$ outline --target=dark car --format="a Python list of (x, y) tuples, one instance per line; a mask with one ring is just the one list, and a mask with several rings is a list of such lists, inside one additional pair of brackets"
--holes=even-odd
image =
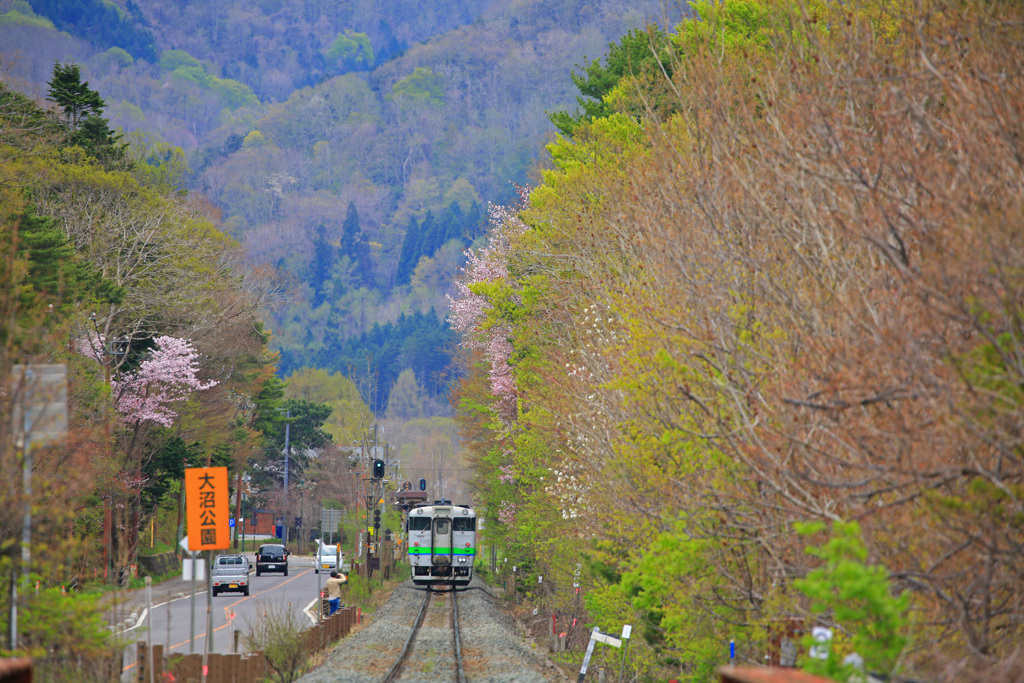
[(278, 544), (266, 544), (260, 546), (256, 555), (256, 575), (259, 576), (265, 572), (280, 572), (287, 577), (288, 573), (288, 565), (287, 558), (290, 553), (285, 546)]

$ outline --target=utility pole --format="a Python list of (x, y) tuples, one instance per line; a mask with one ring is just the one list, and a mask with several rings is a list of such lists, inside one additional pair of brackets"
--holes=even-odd
[[(22, 416), (23, 490), (24, 505), (21, 550), (21, 581), (24, 594), (28, 594), (30, 582), (31, 515), (31, 479), (32, 469), (30, 413), (25, 396), (30, 382), (34, 379), (31, 367), (27, 367), (24, 371), (21, 390)], [(18, 602), (17, 583), (12, 576), (11, 589), (10, 626), (10, 647), (12, 651), (18, 648)]]
[(288, 542), (288, 516), (289, 518), (288, 499), (289, 469), (290, 450), (290, 409), (286, 413), (286, 423), (284, 465), (283, 491), (284, 497), (284, 510), (282, 536), (282, 541), (286, 546)]
[(287, 496), (289, 480), (290, 441), (290, 409), (286, 413), (286, 417), (289, 421), (286, 422), (285, 444), (284, 471), (283, 487), (284, 489), (285, 498), (287, 501)]

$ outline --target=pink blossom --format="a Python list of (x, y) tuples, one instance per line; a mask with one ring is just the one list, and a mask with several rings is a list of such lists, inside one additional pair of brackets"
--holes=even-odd
[(498, 478), (501, 483), (512, 483), (514, 480), (514, 471), (512, 465), (506, 466), (500, 466), (499, 469), (503, 474), (499, 475)]
[(509, 501), (503, 501), (499, 507), (498, 516), (498, 520), (503, 524), (510, 527), (515, 525), (517, 513), (517, 505)]
[(89, 331), (84, 336), (74, 340), (73, 345), (75, 351), (81, 355), (102, 364), (104, 363), (104, 347), (106, 342), (104, 336), (94, 331)]
[(493, 307), (486, 295), (481, 293), (479, 285), (499, 282), (508, 279), (508, 261), (512, 251), (514, 239), (526, 231), (528, 226), (518, 217), (518, 212), (526, 204), (529, 188), (516, 187), (521, 199), (517, 207), (509, 207), (489, 205), (490, 227), (488, 245), (479, 250), (466, 250), (467, 264), (462, 270), (462, 277), (456, 283), (456, 296), (448, 296), (451, 313), (449, 319), (454, 329), (462, 335), (462, 343), (465, 347), (482, 349), (491, 365), (490, 374), (491, 392), (496, 399), (494, 407), (499, 416), (508, 423), (514, 420), (517, 412), (515, 376), (510, 361), (514, 349), (510, 339), (511, 330), (508, 326), (488, 321), (488, 314)]
[(198, 363), (199, 355), (187, 340), (168, 336), (161, 336), (154, 339), (155, 347), (134, 373), (118, 375), (111, 383), (116, 409), (120, 415), (120, 421), (127, 424), (137, 424), (149, 420), (165, 427), (171, 427), (178, 413), (171, 406), (188, 399), (193, 392), (206, 390), (216, 385), (217, 381), (201, 382), (198, 378), (199, 367)]

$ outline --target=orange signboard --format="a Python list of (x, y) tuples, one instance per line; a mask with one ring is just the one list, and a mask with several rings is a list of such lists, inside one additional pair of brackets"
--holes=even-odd
[(186, 468), (185, 473), (186, 503), (188, 534), (188, 543), (190, 551), (225, 549), (229, 547), (229, 493), (227, 467), (208, 467), (206, 468)]

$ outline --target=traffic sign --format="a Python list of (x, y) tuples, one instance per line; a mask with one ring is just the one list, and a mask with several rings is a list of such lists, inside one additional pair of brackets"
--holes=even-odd
[(230, 535), (229, 491), (227, 471), (227, 467), (211, 467), (207, 468), (185, 468), (186, 507), (188, 526), (189, 551), (225, 549), (229, 547)]
[(35, 365), (12, 365), (11, 370), (11, 383), (5, 395), (11, 397), (12, 430), (15, 444), (20, 448), (27, 440), (30, 447), (34, 448), (58, 442), (66, 436), (68, 421), (68, 395), (66, 366), (62, 364), (39, 364)]

